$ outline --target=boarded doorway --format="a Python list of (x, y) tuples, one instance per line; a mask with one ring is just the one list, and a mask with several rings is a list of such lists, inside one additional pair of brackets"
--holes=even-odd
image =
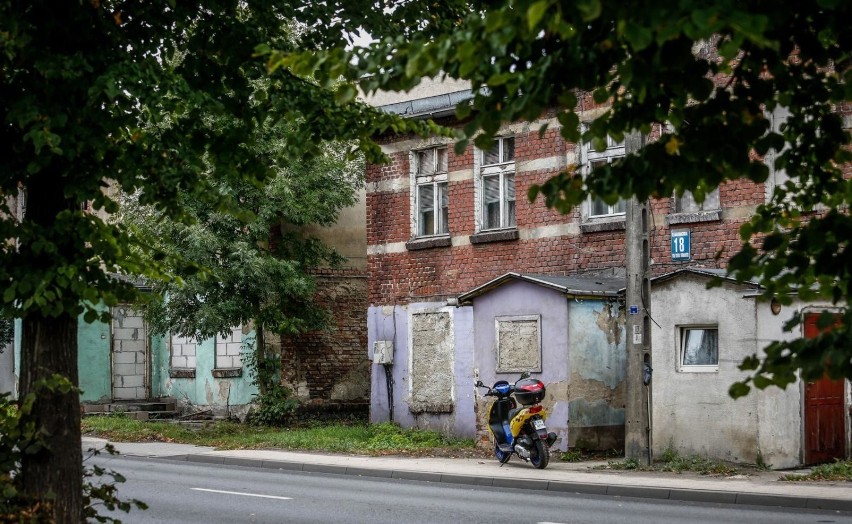
[(113, 400), (146, 400), (148, 393), (148, 351), (149, 347), (147, 331), (144, 320), (141, 315), (128, 306), (119, 306), (112, 309), (112, 372)]
[[(825, 377), (819, 380), (805, 384), (805, 403), (804, 407), (805, 429), (805, 464), (811, 464), (825, 462), (845, 457), (846, 426), (845, 413), (845, 380), (832, 380)], [(804, 332), (805, 338), (815, 338), (820, 332), (817, 323), (820, 313), (805, 315)]]

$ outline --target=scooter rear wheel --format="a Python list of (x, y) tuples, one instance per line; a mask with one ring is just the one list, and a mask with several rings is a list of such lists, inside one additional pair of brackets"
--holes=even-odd
[(549, 448), (545, 442), (541, 440), (535, 440), (533, 449), (531, 450), (530, 461), (536, 469), (543, 469), (548, 465), (550, 456)]

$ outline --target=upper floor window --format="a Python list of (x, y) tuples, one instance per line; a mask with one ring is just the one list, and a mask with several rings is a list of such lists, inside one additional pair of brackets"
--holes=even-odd
[(516, 226), (514, 142), (514, 137), (501, 137), (494, 140), (493, 145), (487, 150), (481, 150), (480, 176), (481, 230), (486, 230), (512, 228)]
[[(591, 143), (585, 143), (583, 148), (585, 169), (584, 174), (588, 174), (598, 167), (602, 167), (626, 155), (624, 141), (617, 142), (610, 137), (607, 137), (607, 147), (602, 151), (595, 150)], [(595, 218), (617, 216), (623, 216), (626, 212), (626, 202), (622, 197), (615, 204), (608, 204), (600, 198), (590, 196), (588, 204), (589, 208), (587, 218)]]
[(427, 149), (416, 151), (414, 155), (415, 161), (414, 177), (416, 190), (415, 197), (416, 218), (415, 228), (416, 236), (428, 236), (448, 234), (448, 194), (447, 171), (447, 147), (435, 147)]
[[(784, 153), (789, 146), (785, 144), (782, 150), (778, 151), (774, 149), (770, 149), (764, 157), (764, 161), (769, 169), (769, 176), (765, 184), (765, 196), (767, 202), (771, 201), (777, 188), (782, 188), (790, 179), (786, 172), (783, 168), (779, 168), (775, 166), (778, 157)], [(789, 109), (782, 106), (777, 106), (768, 116), (770, 120), (770, 131), (774, 133), (783, 134), (790, 115)]]
[(674, 213), (695, 213), (707, 211), (712, 211), (720, 209), (720, 205), (719, 188), (717, 187), (712, 191), (705, 194), (705, 198), (702, 202), (698, 202), (690, 191), (685, 191), (681, 197), (675, 197), (674, 202)]

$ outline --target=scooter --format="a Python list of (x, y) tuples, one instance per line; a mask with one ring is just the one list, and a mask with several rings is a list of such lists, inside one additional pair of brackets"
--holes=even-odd
[[(545, 386), (541, 381), (523, 377), (513, 385), (504, 380), (498, 381), (490, 388), (478, 380), (474, 386), (489, 389), (485, 396), (496, 397), (489, 408), (488, 417), (488, 426), (495, 445), (495, 455), (502, 467), (514, 453), (523, 460), (530, 462), (536, 469), (543, 469), (549, 464), (550, 448), (557, 438), (555, 432), (548, 432), (544, 420), (548, 413), (540, 403), (545, 393)], [(522, 407), (516, 407), (519, 401)]]

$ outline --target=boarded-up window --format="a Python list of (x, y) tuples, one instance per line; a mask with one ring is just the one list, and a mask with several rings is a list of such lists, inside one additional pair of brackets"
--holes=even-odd
[(499, 317), (495, 319), (496, 327), (497, 357), (497, 372), (501, 373), (531, 371), (529, 372), (541, 372), (541, 351), (540, 316), (517, 316), (515, 317)]
[(170, 337), (171, 351), (171, 361), (170, 363), (172, 368), (187, 369), (194, 369), (196, 366), (196, 350), (197, 346), (194, 338), (173, 335)]
[(220, 369), (242, 368), (241, 356), (242, 338), (242, 327), (233, 327), (230, 333), (225, 336), (219, 335), (216, 338), (216, 353), (215, 368)]
[(414, 413), (446, 413), (453, 411), (453, 386), (454, 382), (453, 365), (453, 340), (452, 317), (448, 312), (429, 312), (411, 314), (411, 368), (409, 410)]

